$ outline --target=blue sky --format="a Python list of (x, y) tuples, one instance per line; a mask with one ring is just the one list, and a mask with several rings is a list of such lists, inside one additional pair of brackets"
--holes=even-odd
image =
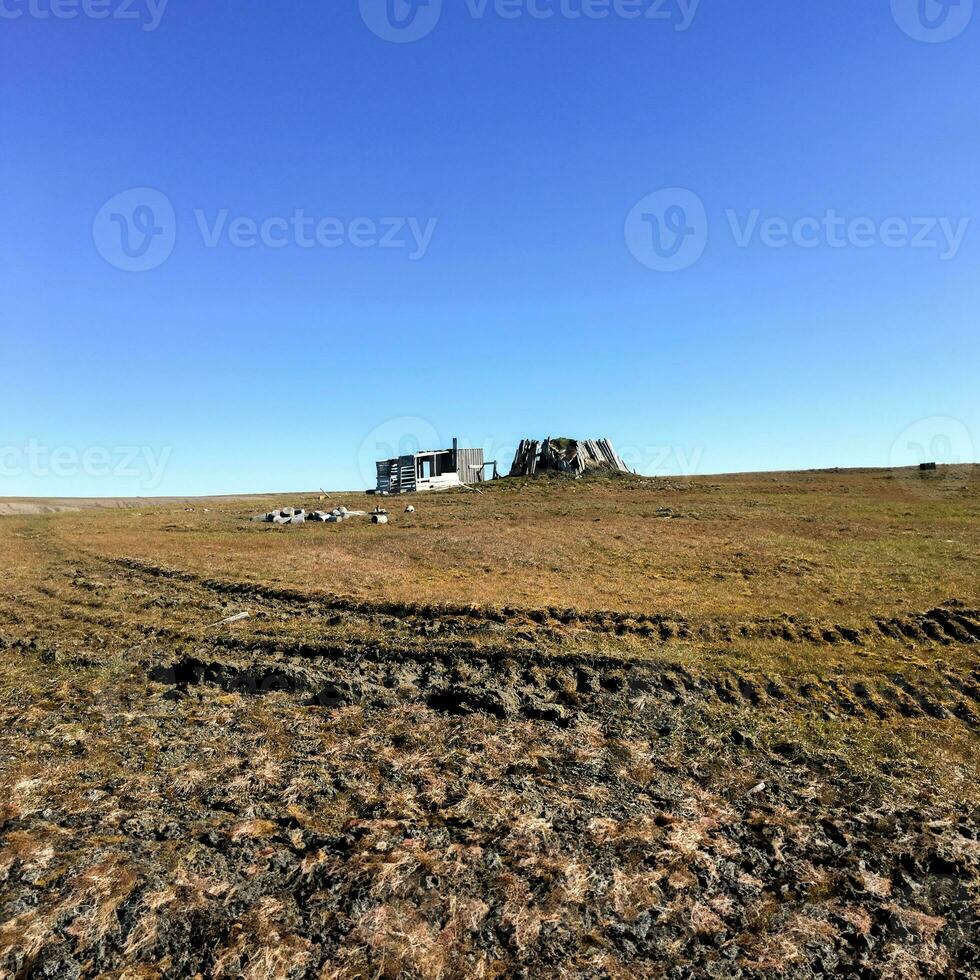
[(967, 0), (955, 10), (916, 0), (728, 3), (684, 0), (444, 0), (414, 13), (397, 0), (393, 10), (427, 35), (413, 41), (384, 39), (385, 2), (132, 1), (0, 0), (0, 201), (0, 359), (0, 495), (99, 495), (211, 493), (365, 486), (375, 455), (457, 435), (506, 462), (521, 436), (608, 436), (643, 473), (674, 473), (844, 466), (973, 459), (980, 441), (980, 112), (980, 15)]

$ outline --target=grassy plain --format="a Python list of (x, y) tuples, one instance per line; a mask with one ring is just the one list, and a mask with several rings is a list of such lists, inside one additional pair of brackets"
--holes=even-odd
[(391, 523), (271, 527), (248, 519), (274, 506), (366, 508), (379, 501), (355, 493), (172, 501), (0, 516), (0, 976), (220, 977), (771, 976), (978, 976), (980, 801), (980, 471), (951, 471), (844, 471), (648, 481), (633, 478), (535, 479), (417, 498), (414, 516), (390, 498)]

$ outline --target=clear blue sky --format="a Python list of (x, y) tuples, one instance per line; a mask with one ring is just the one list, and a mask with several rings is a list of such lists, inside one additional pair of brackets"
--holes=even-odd
[[(937, 44), (911, 36), (906, 1), (703, 0), (686, 26), (677, 0), (661, 7), (672, 18), (574, 17), (583, 0), (490, 3), (456, 0), (415, 12), (426, 37), (396, 44), (369, 29), (385, 9), (358, 2), (213, 0), (207, 3), (101, 0), (111, 16), (98, 20), (76, 0), (76, 18), (44, 16), (52, 0), (0, 0), (0, 200), (0, 360), (0, 494), (86, 495), (208, 493), (364, 486), (372, 458), (405, 435), (447, 441), (455, 434), (505, 460), (521, 436), (608, 435), (644, 472), (725, 471), (897, 463), (920, 436), (939, 456), (945, 438), (958, 459), (980, 444), (980, 14), (965, 0), (952, 36)], [(682, 188), (703, 203), (706, 225), (693, 224), (703, 255), (685, 269), (651, 269), (636, 229), (656, 230), (641, 206), (628, 248), (627, 217), (641, 200), (663, 188)], [(283, 221), (271, 244), (237, 247), (226, 227), (235, 219), (289, 219), (299, 209), (315, 220), (334, 219), (332, 245), (304, 247)], [(173, 253), (146, 272), (119, 268), (123, 219), (161, 233), (144, 239)], [(371, 246), (386, 217), (437, 222), (427, 248)], [(174, 207), (146, 225), (129, 196), (115, 209), (105, 203), (134, 188), (152, 188)], [(776, 248), (758, 230), (768, 218), (805, 222), (806, 239)], [(834, 248), (821, 223), (830, 211), (853, 223), (851, 244)], [(228, 215), (215, 244), (206, 240), (221, 211)], [(942, 235), (967, 222), (953, 247)], [(756, 209), (755, 234), (738, 241)], [(165, 461), (151, 481), (146, 460)]]

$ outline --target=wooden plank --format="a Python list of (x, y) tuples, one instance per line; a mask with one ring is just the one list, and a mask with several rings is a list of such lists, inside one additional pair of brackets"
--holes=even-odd
[(517, 476), (521, 475), (525, 444), (527, 440), (521, 439), (517, 448), (509, 473), (510, 476)]

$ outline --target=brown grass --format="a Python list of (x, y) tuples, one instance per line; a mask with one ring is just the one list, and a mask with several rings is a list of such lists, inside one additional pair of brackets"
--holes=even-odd
[[(768, 616), (786, 612), (836, 618), (926, 608), (950, 598), (979, 599), (976, 570), (980, 557), (980, 471), (978, 467), (926, 483), (907, 471), (864, 471), (745, 475), (669, 482), (649, 480), (503, 481), (479, 493), (457, 491), (418, 497), (416, 515), (402, 515), (404, 499), (385, 500), (392, 511), (392, 524), (377, 528), (362, 521), (281, 529), (247, 522), (248, 517), (274, 504), (273, 498), (203, 502), (190, 509), (165, 505), (4, 521), (0, 526), (4, 551), (17, 550), (10, 538), (36, 535), (69, 553), (81, 551), (128, 557), (223, 577), (375, 599), (656, 612), (680, 609), (686, 616)], [(337, 493), (327, 503), (363, 508), (369, 497)], [(294, 496), (274, 502), (314, 508), (327, 506), (314, 498)], [(663, 506), (674, 510), (674, 519), (656, 516)]]
[[(498, 977), (522, 970), (557, 976), (654, 976), (673, 958), (737, 942), (744, 968), (802, 975), (816, 946), (841, 947), (842, 929), (863, 937), (891, 929), (873, 965), (883, 976), (910, 977), (951, 970), (947, 920), (924, 891), (902, 891), (901, 856), (926, 851), (972, 860), (969, 807), (978, 798), (976, 728), (962, 718), (841, 716), (834, 705), (706, 699), (675, 705), (668, 690), (654, 688), (613, 710), (560, 663), (553, 688), (578, 705), (561, 726), (520, 716), (456, 715), (432, 707), (407, 673), (398, 677), (388, 704), (359, 703), (328, 711), (283, 692), (258, 697), (205, 684), (179, 691), (149, 679), (150, 668), (183, 655), (253, 655), (297, 671), (340, 654), (383, 645), (393, 672), (441, 642), (439, 615), (342, 614), (302, 598), (320, 596), (519, 609), (502, 628), (486, 616), (448, 642), (508, 650), (512, 671), (533, 677), (556, 654), (618, 654), (602, 681), (624, 680), (634, 658), (684, 667), (700, 678), (849, 681), (898, 673), (940, 685), (973, 676), (976, 645), (902, 641), (830, 645), (739, 636), (724, 642), (630, 634), (531, 614), (546, 607), (670, 614), (694, 624), (791, 616), (843, 624), (922, 611), (951, 598), (979, 606), (980, 502), (976, 480), (955, 477), (921, 485), (911, 473), (861, 472), (757, 475), (678, 482), (619, 480), (503, 482), (480, 494), (462, 492), (419, 498), (412, 518), (391, 500), (392, 524), (272, 528), (247, 519), (274, 503), (324, 506), (307, 498), (177, 504), (0, 519), (0, 822), (0, 887), (17, 896), (16, 912), (0, 928), (0, 962), (23, 976), (72, 957), (85, 973), (135, 978), (199, 971), (218, 977)], [(203, 579), (288, 587), (301, 594), (294, 604), (211, 588)], [(635, 928), (657, 936), (659, 963), (631, 956)], [(188, 582), (121, 567), (113, 558), (192, 573)], [(822, 816), (841, 823), (846, 847), (835, 857)], [(251, 619), (216, 631), (207, 624), (249, 607)], [(881, 823), (876, 850), (857, 841)], [(364, 504), (363, 498), (339, 494), (329, 503)], [(471, 665), (462, 657), (452, 667), (464, 678)]]

